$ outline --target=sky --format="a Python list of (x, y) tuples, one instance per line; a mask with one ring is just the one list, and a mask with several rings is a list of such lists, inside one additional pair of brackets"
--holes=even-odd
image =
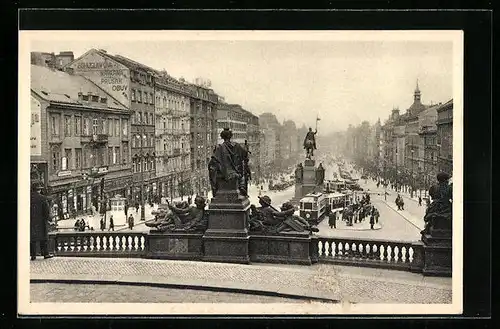
[(191, 81), (198, 77), (209, 79), (215, 92), (224, 97), (227, 103), (237, 103), (257, 115), (266, 112), (274, 113), (280, 122), (293, 119), (299, 128), (303, 124), (314, 128), (316, 115), (321, 118), (317, 129), (320, 135), (346, 129), (349, 124), (357, 125), (364, 120), (374, 124), (379, 117), (383, 123), (394, 107), (399, 107), (402, 114), (412, 103), (417, 78), (424, 104), (445, 102), (453, 97), (453, 43), (449, 41), (404, 41), (308, 40), (191, 40), (131, 41), (100, 38), (96, 41), (88, 40), (31, 40), (31, 50), (48, 52), (73, 51), (76, 58), (92, 48), (104, 49), (111, 54), (119, 54), (159, 70), (164, 69), (175, 78), (182, 78)]

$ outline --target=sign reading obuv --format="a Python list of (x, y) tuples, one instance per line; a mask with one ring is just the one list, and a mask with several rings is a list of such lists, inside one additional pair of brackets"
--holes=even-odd
[(31, 118), (30, 141), (30, 156), (42, 156), (41, 147), (41, 104), (35, 97), (31, 96)]

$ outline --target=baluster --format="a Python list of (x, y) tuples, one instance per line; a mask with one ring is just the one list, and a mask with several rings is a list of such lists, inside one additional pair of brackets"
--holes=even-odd
[(408, 258), (410, 263), (413, 262), (413, 257), (414, 251), (413, 247), (409, 247), (408, 252)]
[(393, 246), (395, 245), (391, 246), (390, 247), (389, 257), (388, 261), (391, 262), (395, 263), (397, 260), (397, 252), (396, 250), (397, 246)]
[(333, 257), (333, 253), (334, 243), (333, 241), (329, 241), (329, 243), (327, 253), (327, 257)]
[(114, 235), (110, 237), (111, 239), (111, 249), (112, 251), (116, 251), (117, 249), (117, 244), (116, 242), (117, 236), (114, 236)]
[(371, 249), (369, 244), (365, 244), (364, 247), (364, 258), (368, 260), (372, 259), (371, 258)]
[(109, 251), (110, 249), (110, 239), (109, 235), (108, 235), (104, 237), (105, 241), (105, 251)]
[(98, 251), (98, 240), (100, 239), (98, 236), (94, 236), (93, 238), (92, 251), (94, 252)]
[(141, 242), (141, 246), (140, 250), (143, 251), (146, 249), (146, 239), (142, 234), (139, 238)]
[(404, 263), (409, 263), (410, 261), (409, 247), (405, 246), (404, 249)]
[(75, 246), (76, 242), (76, 240), (74, 236), (72, 236), (71, 238), (70, 236), (69, 246), (68, 244), (68, 249), (70, 252), (74, 252), (76, 248)]
[(388, 245), (386, 244), (387, 245), (383, 245), (383, 249), (382, 260), (385, 262), (389, 261), (388, 260)]
[(382, 245), (378, 244), (376, 245), (374, 245), (376, 250), (374, 254), (374, 260), (379, 261), (381, 260), (382, 256)]
[(344, 256), (344, 249), (343, 242), (337, 242), (337, 258), (342, 259)]
[(338, 255), (338, 242), (336, 243), (332, 241), (332, 247), (331, 254), (333, 258), (337, 257)]
[(321, 257), (326, 257), (326, 243), (329, 243), (326, 241), (322, 241), (321, 250)]
[(354, 243), (350, 243), (351, 255), (351, 257), (355, 259), (358, 258), (358, 246), (357, 244), (353, 242)]
[(352, 253), (351, 252), (351, 248), (349, 242), (345, 242), (343, 245), (345, 253), (344, 257), (346, 258), (350, 258)]
[(403, 246), (402, 245), (398, 245), (398, 253), (397, 257), (398, 257), (397, 261), (398, 263), (402, 263), (404, 262), (403, 255), (403, 249), (402, 251)]
[(117, 237), (117, 250), (119, 251), (123, 251), (123, 239), (122, 241), (123, 237), (122, 236), (118, 236), (120, 237)]
[(132, 236), (132, 238), (130, 248), (131, 251), (135, 251), (136, 247), (135, 249), (136, 242), (135, 241), (135, 236)]
[(98, 251), (100, 252), (104, 250), (104, 236), (100, 236), (99, 239), (98, 247)]
[(365, 256), (365, 252), (364, 247), (362, 243), (358, 243), (356, 248), (358, 252), (358, 258), (363, 259), (367, 258)]

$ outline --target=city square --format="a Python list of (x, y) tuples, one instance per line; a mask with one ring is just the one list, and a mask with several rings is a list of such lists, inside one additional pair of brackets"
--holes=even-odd
[[(30, 177), (31, 196), (30, 287), (31, 303), (209, 303), (444, 304), (452, 304), (453, 98), (451, 75), (452, 42), (436, 43), (433, 48), (421, 41), (386, 43), (375, 41), (312, 42), (309, 48), (301, 43), (232, 42), (158, 41), (158, 53), (142, 50), (140, 41), (122, 44), (108, 40), (100, 43), (84, 42), (34, 43), (30, 55), (31, 130)], [(197, 46), (228, 71), (208, 68), (183, 52)], [(248, 78), (258, 81), (279, 81), (274, 92)], [(328, 88), (318, 87), (314, 75), (321, 76)], [(329, 67), (338, 77), (331, 80), (324, 71)], [(299, 63), (308, 69), (298, 70), (294, 63)], [(385, 72), (392, 65), (401, 69)]]

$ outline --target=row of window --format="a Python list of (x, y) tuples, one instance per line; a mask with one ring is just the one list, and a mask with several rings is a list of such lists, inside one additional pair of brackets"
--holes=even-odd
[(155, 162), (154, 158), (145, 159), (137, 158), (139, 159), (134, 159), (132, 163), (132, 169), (134, 173), (137, 173), (142, 171), (144, 172), (155, 171), (156, 169)]
[[(120, 137), (120, 125), (121, 127), (121, 136), (128, 136), (128, 119), (121, 119), (115, 118), (94, 118), (77, 115), (64, 115), (63, 124), (64, 137), (69, 137), (73, 136), (77, 137), (82, 136), (86, 136), (98, 134), (105, 134), (109, 136), (113, 136)], [(54, 136), (60, 136), (61, 124), (61, 114), (54, 114), (54, 113), (50, 115), (49, 121), (50, 119), (51, 134)]]
[(135, 113), (136, 114), (131, 116), (132, 124), (140, 124), (153, 125), (155, 124), (155, 120), (154, 115), (153, 113), (144, 112), (140, 112), (136, 111)]
[(247, 126), (246, 124), (231, 122), (222, 122), (221, 121), (217, 122), (218, 129), (228, 128), (232, 130), (238, 130), (245, 131), (247, 130)]
[(62, 152), (60, 146), (53, 146), (51, 150), (51, 169), (53, 173), (60, 171), (86, 169), (86, 168), (124, 164), (128, 163), (129, 154), (128, 143), (124, 142), (121, 147), (112, 147), (92, 149), (86, 148), (64, 148)]
[(159, 94), (156, 97), (156, 103), (157, 107), (161, 108), (165, 108), (189, 113), (190, 107), (189, 99), (187, 97), (179, 96), (165, 96), (165, 94), (162, 98)]
[(133, 89), (131, 89), (131, 98), (132, 102), (134, 102), (148, 104), (154, 105), (154, 100), (153, 93), (145, 91)]
[(131, 141), (132, 143), (132, 148), (147, 147), (154, 147), (155, 145), (155, 141), (154, 136), (153, 134), (145, 135), (135, 134), (137, 135), (134, 135)]

